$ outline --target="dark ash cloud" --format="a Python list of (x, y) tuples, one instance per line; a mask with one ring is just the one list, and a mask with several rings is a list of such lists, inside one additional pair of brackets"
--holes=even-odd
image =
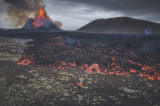
[(34, 13), (38, 11), (40, 7), (44, 6), (44, 4), (43, 0), (4, 0), (4, 2), (8, 5), (7, 8), (7, 13), (6, 11), (7, 19), (12, 22), (13, 27), (17, 27), (22, 26), (25, 24), (28, 19), (29, 18), (34, 16), (32, 15), (36, 14)]
[[(114, 11), (122, 13), (127, 16), (135, 17), (139, 17), (143, 15), (148, 16), (152, 15), (154, 12), (153, 18), (154, 19), (150, 21), (158, 21), (160, 17), (159, 10), (160, 12), (160, 5), (159, 7), (160, 1), (160, 0), (60, 0), (58, 1), (65, 2), (69, 2), (71, 3), (75, 2), (73, 3), (85, 4), (92, 7), (96, 7), (103, 8), (105, 10), (110, 11)], [(146, 17), (145, 17), (146, 19), (148, 18)]]
[(81, 3), (93, 6), (97, 6), (103, 8), (117, 11), (128, 12), (130, 12), (128, 11), (136, 13), (145, 12), (158, 12), (160, 10), (159, 6), (160, 2), (159, 0), (58, 0), (61, 1), (70, 2), (74, 2)]

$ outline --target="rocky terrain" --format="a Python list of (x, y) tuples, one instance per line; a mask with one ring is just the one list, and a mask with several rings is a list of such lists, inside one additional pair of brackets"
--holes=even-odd
[(77, 31), (84, 32), (93, 33), (97, 33), (114, 34), (144, 34), (148, 35), (155, 34), (160, 34), (160, 24), (158, 23), (151, 22), (142, 20), (135, 19), (127, 17), (115, 17), (117, 18), (102, 19), (98, 19), (84, 26), (77, 30)]
[(73, 32), (59, 32), (52, 34), (46, 34), (43, 36), (35, 36), (34, 41), (29, 43), (29, 47), (24, 49), (23, 56), (18, 61), (18, 65), (26, 65), (33, 64), (39, 67), (48, 67), (64, 69), (70, 68), (72, 67), (85, 70), (91, 73), (101, 73), (109, 75), (115, 74), (118, 75), (139, 74), (140, 76), (144, 76), (152, 80), (156, 80), (160, 81), (160, 53), (159, 55), (160, 49), (160, 39), (159, 35), (145, 36), (147, 35), (103, 35), (89, 34)]
[[(141, 105), (150, 106), (159, 106), (160, 104), (159, 97), (160, 99), (160, 84), (157, 77), (154, 79), (146, 79), (147, 77), (140, 76), (140, 72), (144, 72), (140, 69), (145, 65), (150, 66), (154, 66), (155, 68), (151, 67), (145, 71), (147, 71), (146, 75), (153, 74), (148, 76), (152, 77), (159, 74), (159, 69), (154, 73), (147, 73), (159, 68), (159, 47), (157, 42), (159, 42), (159, 36), (143, 36), (139, 38), (134, 36), (126, 37), (118, 37), (111, 35), (99, 35), (99, 36), (91, 34), (86, 35), (85, 33), (66, 32), (48, 33), (28, 33), (15, 35), (11, 34), (1, 34), (0, 39), (0, 105), (4, 106), (13, 105), (19, 106), (20, 105), (26, 106), (31, 105), (38, 106), (42, 105), (45, 106), (71, 106), (82, 105), (91, 106), (89, 105), (104, 106), (106, 105), (113, 106), (117, 105), (122, 106), (143, 106)], [(128, 72), (128, 70), (124, 70), (116, 69), (113, 74), (105, 74), (102, 72), (96, 73), (97, 69), (93, 70), (87, 70), (83, 68), (79, 68), (82, 64), (86, 64), (91, 65), (96, 62), (101, 66), (103, 66), (103, 62), (101, 56), (107, 56), (107, 63), (116, 63), (120, 66), (124, 65), (120, 63), (118, 59), (121, 57), (125, 60), (127, 59), (131, 59), (130, 63), (122, 61), (128, 65), (121, 68), (133, 68), (140, 71), (127, 74), (123, 75), (118, 75), (118, 71), (124, 72)], [(72, 65), (65, 65), (60, 63), (54, 64), (50, 64), (58, 60), (61, 61), (61, 60), (68, 64), (73, 61), (73, 57), (76, 57), (76, 66)], [(83, 87), (82, 91), (78, 91), (76, 84), (79, 79), (83, 81)], [(118, 65), (114, 65), (107, 68), (112, 69)], [(137, 67), (138, 62), (143, 66)], [(103, 54), (101, 55), (97, 55), (93, 58), (94, 54)], [(104, 51), (107, 50), (107, 53), (103, 53), (102, 50)], [(91, 55), (88, 57), (87, 51)], [(82, 60), (78, 57), (82, 55)], [(72, 52), (77, 54), (68, 54)], [(135, 45), (135, 41), (138, 40)], [(85, 55), (87, 59), (84, 59)]]

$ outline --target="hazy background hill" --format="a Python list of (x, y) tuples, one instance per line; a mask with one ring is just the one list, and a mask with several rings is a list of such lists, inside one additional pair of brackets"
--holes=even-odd
[(97, 33), (114, 34), (148, 34), (146, 35), (153, 34), (160, 34), (160, 24), (158, 23), (151, 22), (143, 20), (135, 19), (127, 17), (115, 17), (117, 18), (101, 19), (100, 19), (93, 21), (90, 23), (84, 26), (77, 30), (78, 31), (82, 32)]

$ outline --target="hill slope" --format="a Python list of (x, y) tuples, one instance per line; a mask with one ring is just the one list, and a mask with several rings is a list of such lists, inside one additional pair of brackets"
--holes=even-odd
[(117, 17), (115, 18), (103, 19), (99, 19), (92, 22), (84, 26), (77, 30), (78, 31), (82, 32), (97, 33), (114, 34), (153, 34), (151, 33), (156, 34), (160, 34), (160, 24), (152, 22), (141, 20), (131, 18), (127, 17)]

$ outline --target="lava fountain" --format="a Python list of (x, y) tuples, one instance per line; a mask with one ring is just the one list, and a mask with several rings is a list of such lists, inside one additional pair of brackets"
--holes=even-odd
[(37, 13), (34, 21), (33, 24), (35, 27), (39, 27), (43, 25), (48, 22), (52, 22), (52, 21), (47, 14), (44, 7), (41, 7), (38, 13)]

